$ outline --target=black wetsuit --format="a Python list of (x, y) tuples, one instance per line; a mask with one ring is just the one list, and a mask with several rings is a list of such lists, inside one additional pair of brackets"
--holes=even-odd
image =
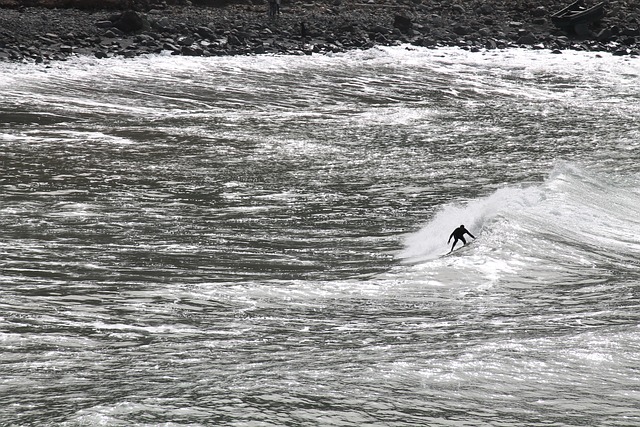
[(475, 238), (464, 226), (460, 226), (453, 231), (449, 238), (448, 243), (451, 241), (451, 238), (454, 238), (454, 242), (451, 249), (452, 251), (459, 240), (463, 241), (463, 245), (466, 245), (466, 241), (464, 237), (465, 234), (469, 234), (471, 237), (475, 239)]

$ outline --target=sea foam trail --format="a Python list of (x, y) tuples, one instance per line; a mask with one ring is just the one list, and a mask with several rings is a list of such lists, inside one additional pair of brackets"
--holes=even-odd
[(486, 240), (490, 239), (493, 232), (493, 225), (506, 212), (515, 209), (521, 209), (540, 202), (540, 190), (536, 187), (524, 188), (507, 188), (500, 189), (488, 196), (469, 201), (463, 204), (454, 204), (443, 206), (430, 221), (417, 232), (408, 236), (405, 241), (405, 248), (399, 256), (406, 261), (412, 263), (431, 260), (440, 257), (449, 251), (451, 242), (447, 242), (452, 231), (462, 224), (478, 239)]

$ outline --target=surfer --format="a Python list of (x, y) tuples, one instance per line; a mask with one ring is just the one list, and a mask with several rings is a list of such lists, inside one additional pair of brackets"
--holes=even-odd
[(464, 246), (467, 243), (464, 237), (465, 234), (469, 234), (474, 240), (476, 236), (474, 236), (466, 229), (464, 225), (460, 225), (460, 227), (456, 228), (452, 233), (449, 238), (448, 243), (450, 243), (452, 237), (453, 239), (454, 237), (454, 241), (450, 252), (452, 252), (458, 241), (459, 240), (461, 240)]

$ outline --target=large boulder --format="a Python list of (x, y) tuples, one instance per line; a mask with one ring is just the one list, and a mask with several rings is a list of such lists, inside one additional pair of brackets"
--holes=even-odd
[(413, 26), (411, 19), (405, 16), (401, 15), (395, 15), (394, 20), (394, 22), (393, 26), (399, 30), (404, 33), (408, 32)]
[(524, 45), (533, 45), (537, 42), (537, 38), (536, 37), (533, 33), (529, 32), (523, 32), (525, 33), (521, 34), (517, 40), (517, 44)]
[(459, 36), (463, 36), (468, 35), (473, 33), (473, 29), (469, 26), (464, 24), (455, 24), (453, 28), (453, 32)]
[(140, 14), (132, 10), (128, 10), (119, 15), (116, 16), (113, 21), (113, 26), (118, 29), (125, 33), (133, 33), (138, 31), (147, 30), (150, 28), (149, 22)]

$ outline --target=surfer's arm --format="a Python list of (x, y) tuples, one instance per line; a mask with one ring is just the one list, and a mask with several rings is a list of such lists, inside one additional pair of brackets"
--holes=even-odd
[(467, 230), (467, 234), (468, 234), (474, 239), (476, 239), (474, 235), (473, 235), (469, 232)]
[(450, 243), (450, 241), (454, 235), (454, 233), (452, 233), (449, 238), (447, 243)]

